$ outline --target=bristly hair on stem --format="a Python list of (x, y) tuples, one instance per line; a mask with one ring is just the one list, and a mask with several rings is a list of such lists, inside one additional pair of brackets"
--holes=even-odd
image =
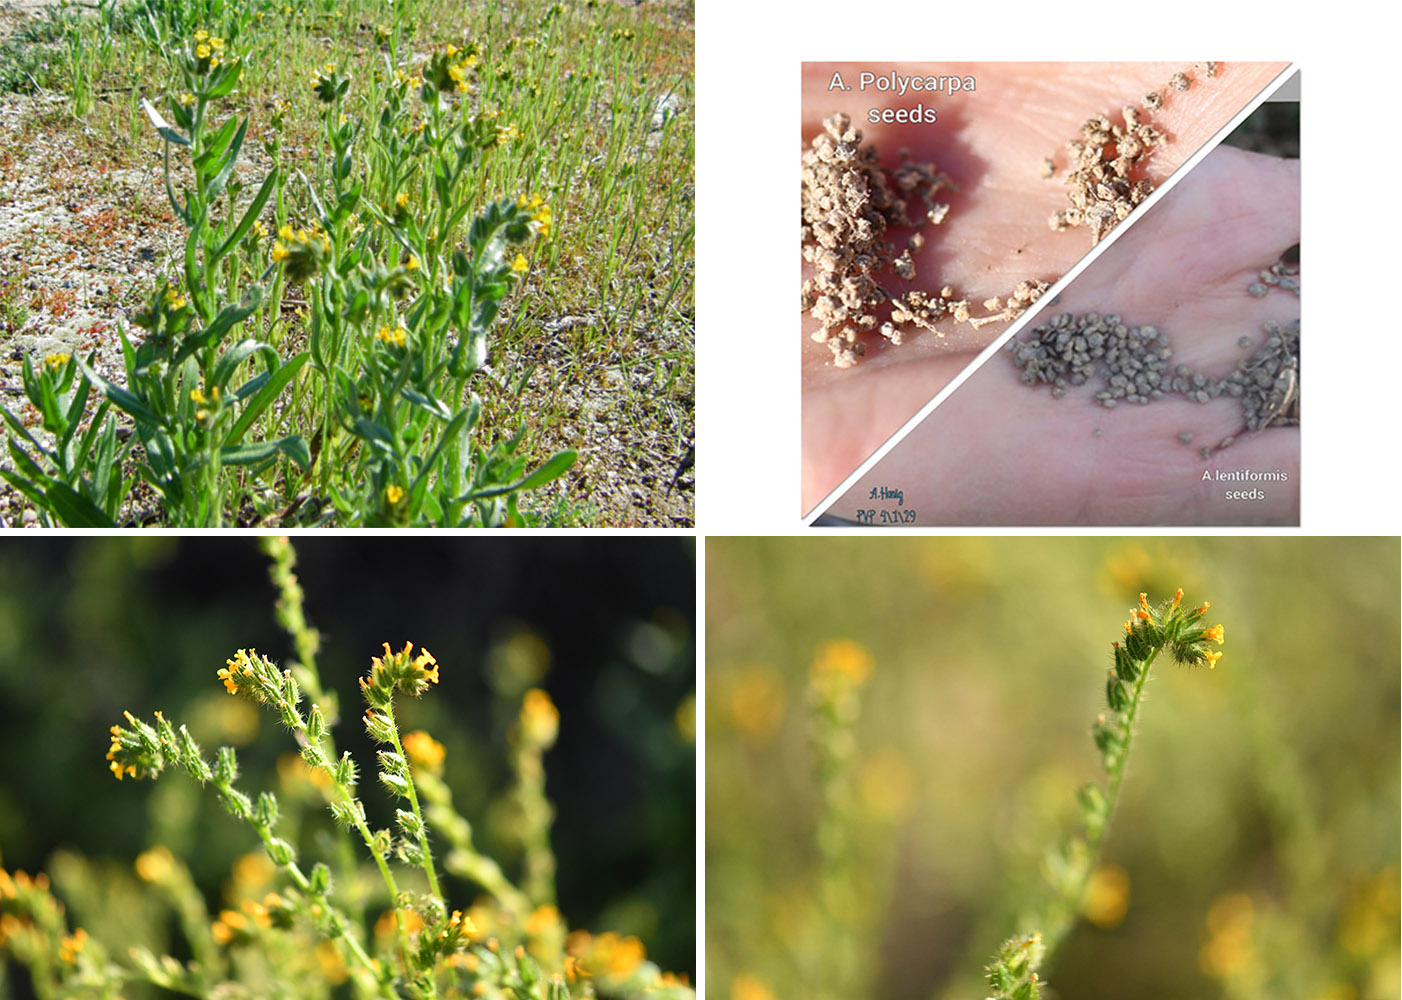
[(1206, 601), (1192, 610), (1182, 607), (1183, 592), (1180, 588), (1171, 599), (1151, 608), (1144, 592), (1123, 625), (1124, 640), (1112, 643), (1112, 661), (1105, 678), (1107, 710), (1098, 714), (1091, 731), (1107, 777), (1107, 789), (1088, 783), (1077, 791), (1084, 830), (1053, 851), (1047, 866), (1048, 890), (1044, 901), (1021, 921), (1026, 930), (1005, 941), (986, 968), (990, 1000), (1034, 1000), (1042, 995), (1039, 971), (1055, 954), (1080, 915), (1088, 883), (1095, 870), (1121, 788), (1146, 683), (1155, 660), (1165, 649), (1178, 665), (1213, 667), (1222, 654), (1207, 647), (1225, 642), (1223, 625), (1205, 626), (1201, 620), (1210, 606)]

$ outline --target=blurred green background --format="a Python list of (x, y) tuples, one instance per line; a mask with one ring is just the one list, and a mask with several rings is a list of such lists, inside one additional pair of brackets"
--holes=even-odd
[[(1040, 888), (1043, 852), (1079, 828), (1074, 789), (1086, 781), (1104, 782), (1089, 729), (1103, 702), (1112, 643), (1142, 590), (1156, 603), (1181, 586), (1189, 603), (1211, 602), (1208, 619), (1225, 624), (1224, 655), (1213, 671), (1156, 664), (1102, 861), (1114, 866), (1098, 897), (1097, 924), (1083, 919), (1044, 976), (1056, 997), (1383, 1000), (1399, 996), (1399, 540), (1270, 538), (709, 539), (706, 548), (706, 993), (713, 1000), (840, 996), (845, 1000), (983, 997), (982, 967)], [(851, 913), (821, 913), (815, 827), (819, 809), (805, 688), (816, 648), (833, 638), (856, 642), (874, 662), (855, 727), (851, 870), (827, 874), (854, 886)], [(856, 948), (823, 932), (837, 923)]]
[[(547, 689), (561, 711), (560, 742), (546, 755), (547, 789), (558, 810), (553, 832), (562, 913), (571, 926), (638, 935), (663, 969), (693, 973), (695, 961), (694, 543), (689, 539), (471, 539), (437, 536), (295, 540), (308, 619), (324, 636), (319, 660), (323, 685), (340, 693), (342, 721), (334, 737), (362, 763), (362, 791), (373, 826), (393, 826), (392, 806), (372, 775), (374, 755), (358, 719), (363, 708), (356, 683), (386, 640), (399, 649), (407, 639), (434, 652), (442, 684), (398, 707), (402, 729), (426, 728), (448, 748), (445, 775), (459, 810), (473, 822), (477, 844), (515, 874), (516, 851), (500, 799), (511, 783), (505, 733), (520, 708), (520, 691), (534, 683)], [(186, 858), (217, 912), (232, 860), (258, 848), (256, 836), (180, 772), (146, 782), (115, 781), (107, 768), (108, 728), (127, 710), (148, 721), (156, 710), (189, 727), (211, 759), (218, 744), (237, 745), (244, 790), (279, 789), (278, 760), (296, 748), (275, 717), (226, 694), (215, 673), (238, 648), (254, 648), (280, 662), (291, 655), (290, 640), (275, 622), (267, 561), (252, 538), (176, 537), (60, 538), (14, 535), (0, 540), (0, 806), (0, 861), (8, 871), (48, 869), (62, 898), (61, 869), (76, 856), (129, 877), (135, 854), (161, 841)], [(464, 909), (478, 888), (451, 880), (444, 891)], [(313, 831), (303, 831), (303, 850), (315, 851)]]

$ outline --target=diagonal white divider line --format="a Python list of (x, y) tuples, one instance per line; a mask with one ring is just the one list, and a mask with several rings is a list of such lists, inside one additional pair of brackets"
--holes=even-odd
[[(802, 519), (804, 527), (809, 527), (927, 417), (930, 413), (1046, 307), (1082, 272), (1139, 220), (1127, 225), (1118, 225), (1045, 292), (1038, 301), (983, 350), (932, 398), (917, 411), (836, 487), (814, 506)], [(1141, 218), (1245, 119), (1298, 72), (1298, 65), (1292, 62), (1267, 85), (1228, 122), (1212, 136), (1145, 200), (1135, 213)]]

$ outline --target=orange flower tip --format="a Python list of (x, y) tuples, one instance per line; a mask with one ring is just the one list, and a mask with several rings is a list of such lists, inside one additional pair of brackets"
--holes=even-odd
[(1223, 654), (1220, 652), (1206, 652), (1204, 655), (1208, 663), (1209, 669), (1215, 668), (1215, 663)]
[(1205, 633), (1205, 637), (1220, 644), (1224, 644), (1224, 625), (1218, 624), (1209, 629)]
[(1184, 595), (1182, 588), (1178, 588), (1173, 599), (1172, 606), (1175, 610), (1178, 608)]
[(1140, 592), (1139, 597), (1139, 603), (1141, 608), (1146, 609), (1148, 608), (1147, 599), (1147, 593)]
[(1148, 611), (1142, 608), (1136, 611), (1136, 615), (1141, 619), (1146, 621), (1150, 620), (1150, 615)]

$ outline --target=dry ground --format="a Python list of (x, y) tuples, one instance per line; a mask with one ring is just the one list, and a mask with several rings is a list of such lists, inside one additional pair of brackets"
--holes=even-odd
[[(183, 233), (170, 211), (164, 190), (159, 143), (153, 140), (137, 165), (116, 166), (118, 141), (73, 123), (63, 94), (0, 94), (0, 404), (33, 417), (22, 390), (21, 363), (27, 353), (37, 361), (51, 351), (96, 352), (96, 370), (118, 382), (124, 378), (117, 323), (136, 310), (183, 247)], [(537, 404), (556, 413), (563, 398), (568, 421), (536, 434), (536, 451), (543, 456), (561, 448), (575, 448), (581, 457), (569, 474), (537, 495), (540, 500), (560, 494), (584, 504), (591, 524), (606, 526), (686, 527), (694, 525), (694, 382), (690, 373), (674, 381), (646, 362), (648, 355), (679, 351), (694, 335), (693, 328), (645, 331), (631, 352), (585, 368), (568, 360), (570, 332), (591, 322), (588, 316), (529, 317), (548, 336), (518, 345), (510, 357), (496, 357), (484, 375), (500, 388), (504, 411), (507, 392), (531, 371), (521, 395), (508, 403), (510, 410), (527, 416)], [(0, 5), (0, 39), (11, 32), (54, 0), (5, 0)], [(0, 483), (0, 527), (31, 523), (35, 514), (15, 491)], [(99, 100), (128, 102), (128, 93), (100, 95)], [(491, 387), (479, 388), (491, 407)]]

